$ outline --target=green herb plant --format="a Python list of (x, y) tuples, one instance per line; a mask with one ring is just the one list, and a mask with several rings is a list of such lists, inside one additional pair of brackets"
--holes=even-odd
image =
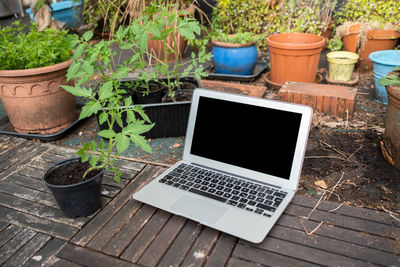
[(25, 25), (21, 25), (20, 21), (16, 21), (10, 26), (0, 28), (0, 63), (0, 70), (14, 70), (35, 68), (48, 66), (60, 63), (68, 60), (72, 58), (72, 52), (74, 36), (63, 30), (46, 29), (43, 31), (39, 31), (37, 25), (33, 23), (30, 26), (29, 34), (24, 31)]
[[(114, 173), (114, 179), (119, 182), (121, 173), (115, 163), (117, 157), (127, 150), (130, 145), (134, 144), (145, 151), (150, 153), (152, 149), (145, 139), (142, 135), (151, 129), (154, 125), (140, 106), (132, 106), (133, 102), (131, 97), (123, 97), (126, 91), (120, 88), (121, 80), (131, 72), (137, 70), (137, 65), (130, 65), (128, 61), (120, 63), (115, 63), (116, 51), (112, 49), (112, 45), (119, 45), (120, 49), (124, 50), (126, 48), (120, 46), (133, 41), (128, 38), (120, 39), (116, 36), (107, 41), (103, 40), (96, 44), (89, 42), (93, 36), (93, 32), (88, 31), (80, 39), (76, 41), (78, 44), (73, 57), (73, 62), (67, 72), (67, 81), (75, 80), (75, 86), (61, 86), (67, 91), (76, 96), (87, 98), (88, 100), (83, 107), (80, 114), (80, 120), (99, 113), (99, 120), (100, 124), (106, 123), (107, 129), (99, 131), (97, 134), (106, 140), (87, 142), (77, 152), (83, 162), (89, 161), (91, 167), (84, 173), (83, 180), (91, 171), (104, 168)], [(114, 125), (118, 125), (122, 128), (121, 132), (114, 132)], [(123, 115), (126, 116), (126, 124), (123, 123), (122, 119)], [(98, 84), (98, 89), (96, 90), (93, 84)]]
[(222, 33), (217, 36), (217, 40), (221, 41), (222, 42), (231, 43), (248, 44), (246, 43), (256, 42), (260, 40), (261, 38), (261, 36), (255, 36), (253, 33), (249, 32), (240, 32), (236, 34), (228, 34)]
[(378, 80), (379, 85), (383, 86), (392, 85), (400, 85), (400, 66), (397, 66), (394, 70), (395, 73), (390, 73), (387, 75), (383, 77)]

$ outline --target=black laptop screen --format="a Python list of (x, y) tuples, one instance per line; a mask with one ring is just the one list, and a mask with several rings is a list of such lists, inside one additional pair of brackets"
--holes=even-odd
[(238, 103), (201, 96), (200, 96), (191, 149), (191, 154), (263, 173), (272, 175), (286, 179), (289, 179), (302, 115), (297, 113)]

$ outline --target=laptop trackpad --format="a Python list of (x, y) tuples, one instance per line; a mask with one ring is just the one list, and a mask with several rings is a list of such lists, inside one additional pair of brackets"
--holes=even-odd
[(182, 197), (171, 206), (171, 209), (179, 214), (185, 215), (192, 218), (201, 221), (199, 222), (204, 222), (212, 224), (216, 223), (221, 216), (226, 212), (227, 208), (221, 206), (210, 200), (188, 195), (185, 195)]

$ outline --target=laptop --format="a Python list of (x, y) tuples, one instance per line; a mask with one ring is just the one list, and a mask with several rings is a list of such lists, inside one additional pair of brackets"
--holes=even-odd
[(173, 165), (160, 175), (133, 195), (134, 199), (177, 215), (185, 217), (221, 231), (254, 243), (262, 242), (294, 196), (298, 186), (312, 117), (312, 108), (307, 106), (203, 89), (196, 89), (193, 94), (182, 160)]

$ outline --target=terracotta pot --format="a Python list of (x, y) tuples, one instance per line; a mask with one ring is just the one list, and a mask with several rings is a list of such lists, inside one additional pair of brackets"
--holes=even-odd
[(281, 34), (272, 35), (267, 38), (268, 47), (270, 54), (271, 81), (275, 83), (283, 84), (287, 81), (289, 81), (312, 83), (315, 81), (319, 62), (320, 54), (325, 43), (325, 38), (317, 35), (304, 33), (283, 33)]
[(400, 85), (393, 85), (391, 86), (386, 86), (387, 93), (388, 97), (388, 105), (385, 120), (385, 132), (383, 136), (384, 147), (382, 147), (383, 154), (389, 163), (400, 169)]
[[(171, 34), (167, 37), (166, 44), (167, 42), (167, 47), (170, 47), (173, 51), (174, 47), (174, 42), (176, 42), (177, 46), (178, 56), (178, 60), (182, 60), (183, 54), (187, 46), (187, 41), (178, 33), (177, 33), (174, 38), (172, 34)], [(159, 40), (153, 40), (151, 34), (149, 34), (148, 47), (147, 45), (148, 50), (152, 55), (154, 57), (163, 61), (165, 60), (164, 48), (163, 47), (163, 42)], [(174, 62), (175, 60), (175, 55), (172, 53), (168, 53), (167, 58), (168, 63)], [(156, 63), (159, 62), (155, 59), (152, 59), (152, 63)]]
[(362, 47), (358, 47), (359, 45), (359, 37), (361, 30), (361, 24), (356, 24), (349, 27), (348, 32), (343, 38), (343, 50), (353, 52), (358, 52), (360, 57), (358, 65), (359, 69), (364, 72), (372, 71), (373, 62), (368, 58), (372, 52), (384, 50), (392, 50), (396, 46), (397, 40), (400, 36), (400, 32), (393, 30), (388, 30), (376, 29), (368, 30), (367, 35), (367, 41)]
[(15, 131), (22, 133), (48, 134), (54, 133), (70, 125), (76, 118), (75, 101), (75, 97), (59, 86), (66, 83), (66, 73), (72, 61), (70, 60), (65, 62), (50, 66), (38, 68), (22, 70), (6, 70), (0, 71), (0, 97), (9, 119)]

